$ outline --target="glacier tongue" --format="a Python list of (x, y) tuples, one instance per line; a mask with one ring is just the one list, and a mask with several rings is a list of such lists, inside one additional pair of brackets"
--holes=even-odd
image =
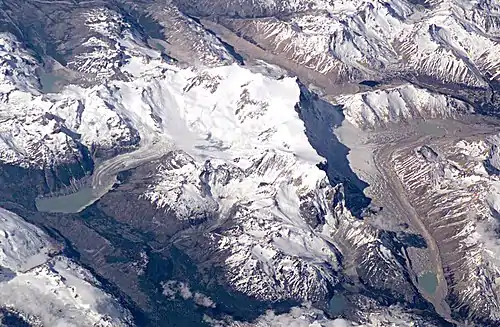
[[(455, 141), (434, 141), (423, 147), (397, 152), (392, 157), (394, 168), (420, 215), (424, 224), (431, 227), (431, 231), (439, 246), (449, 290), (449, 299), (450, 307), (466, 317), (480, 321), (487, 325), (495, 324), (500, 316), (500, 310), (498, 302), (499, 262), (497, 258), (499, 251), (497, 230), (498, 226), (497, 216), (499, 175), (496, 170), (487, 164), (488, 159), (495, 156), (498, 139), (497, 135), (486, 141), (472, 138)], [(460, 254), (465, 247), (467, 251), (467, 257)]]

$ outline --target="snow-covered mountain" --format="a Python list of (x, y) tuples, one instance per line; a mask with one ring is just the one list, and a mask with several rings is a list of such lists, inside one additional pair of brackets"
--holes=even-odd
[[(347, 261), (359, 262), (359, 274), (371, 279), (369, 286), (387, 290), (396, 299), (410, 302), (419, 297), (416, 289), (406, 278), (408, 273), (398, 248), (379, 239), (379, 231), (354, 217), (345, 206), (342, 185), (330, 185), (326, 173), (316, 166), (325, 161), (310, 144), (302, 116), (315, 115), (319, 124), (329, 125), (330, 107), (318, 108), (313, 104), (301, 103), (301, 88), (294, 78), (275, 79), (235, 65), (203, 69), (179, 69), (161, 61), (141, 72), (135, 71), (131, 80), (117, 80), (91, 87), (67, 86), (60, 93), (42, 94), (36, 89), (21, 91), (26, 100), (22, 104), (41, 117), (51, 116), (60, 126), (60, 134), (77, 142), (90, 149), (94, 147), (106, 148), (106, 144), (120, 145), (122, 138), (112, 139), (109, 135), (136, 135), (139, 151), (166, 153), (153, 168), (151, 182), (137, 198), (148, 199), (157, 209), (168, 212), (179, 220), (200, 221), (213, 257), (225, 258), (216, 264), (225, 272), (224, 280), (233, 289), (262, 300), (327, 301), (332, 288), (344, 279), (341, 272)], [(36, 161), (30, 161), (28, 157), (20, 157), (17, 162), (4, 159), (6, 163), (43, 167), (56, 163), (58, 158), (67, 158), (68, 153), (51, 146), (45, 157), (36, 156)], [(97, 111), (109, 114), (123, 124), (115, 127), (108, 122), (109, 134), (103, 133), (101, 116), (96, 115)], [(376, 271), (386, 271), (392, 278), (391, 282), (376, 283)], [(30, 144), (23, 139), (24, 134), (11, 134), (12, 144)], [(40, 122), (35, 129), (41, 139), (45, 137)], [(324, 137), (326, 142), (334, 134), (317, 134), (317, 138)], [(14, 127), (25, 127), (23, 121), (15, 121)], [(34, 153), (26, 146), (25, 153)], [(126, 64), (121, 70), (131, 70)]]
[[(175, 126), (165, 126), (166, 131), (176, 131), (171, 140), (179, 150), (169, 154), (158, 162), (152, 183), (143, 196), (151, 200), (157, 207), (175, 215), (178, 219), (209, 220), (208, 232), (215, 252), (226, 258), (222, 266), (227, 273), (227, 281), (237, 289), (263, 299), (276, 300), (285, 298), (316, 301), (324, 299), (330, 286), (338, 283), (338, 272), (341, 268), (342, 248), (359, 249), (352, 260), (363, 260), (360, 264), (371, 275), (378, 269), (389, 270), (399, 288), (386, 285), (403, 298), (412, 298), (413, 286), (405, 281), (405, 269), (394, 256), (399, 256), (378, 241), (377, 230), (353, 217), (344, 205), (342, 185), (330, 185), (325, 173), (315, 165), (326, 160), (317, 154), (310, 144), (296, 106), (300, 101), (300, 88), (292, 78), (274, 80), (236, 66), (208, 69), (195, 75), (189, 71), (178, 72), (179, 90), (172, 89), (172, 82), (157, 91), (163, 95), (171, 93), (175, 102), (160, 108), (175, 108), (158, 114), (162, 121), (176, 121)], [(329, 116), (327, 112), (309, 112), (320, 108), (303, 106), (301, 114)], [(362, 254), (367, 248), (372, 252), (368, 258)], [(333, 135), (324, 134), (317, 137), (332, 138)], [(190, 78), (181, 78), (186, 73)], [(174, 95), (182, 93), (183, 97)]]
[[(25, 7), (8, 0), (1, 4), (0, 18), (7, 28), (0, 32), (0, 204), (9, 206), (73, 244), (93, 273), (64, 255), (49, 236), (10, 211), (1, 210), (0, 261), (0, 314), (11, 314), (34, 325), (127, 326), (137, 319), (114, 298), (94, 274), (105, 275), (144, 312), (160, 322), (164, 317), (150, 309), (159, 304), (175, 314), (175, 305), (161, 302), (179, 298), (195, 302), (195, 312), (205, 314), (204, 325), (240, 326), (290, 324), (337, 326), (400, 326), (411, 320), (417, 326), (468, 324), (495, 326), (499, 321), (496, 217), (500, 209), (498, 201), (499, 137), (487, 138), (482, 126), (460, 141), (445, 122), (487, 112), (495, 114), (498, 56), (496, 1), (329, 1), (181, 1), (53, 2), (26, 0)], [(441, 141), (427, 147), (410, 137), (416, 123), (429, 120), (445, 131)], [(183, 293), (184, 286), (193, 284), (187, 264), (178, 264), (172, 247), (188, 257), (195, 270), (205, 272), (195, 293)], [(221, 293), (259, 303), (250, 318), (243, 317)], [(441, 277), (436, 295), (422, 287), (421, 274), (428, 271)], [(367, 152), (357, 158), (344, 143), (349, 136)], [(392, 170), (402, 189), (387, 187), (385, 168)], [(379, 162), (388, 146), (402, 145), (386, 162)], [(168, 275), (179, 266), (186, 280)], [(37, 33), (28, 22), (39, 22)], [(369, 200), (367, 194), (385, 193)], [(266, 313), (261, 307), (277, 309)], [(50, 208), (55, 203), (64, 210)]]
[(84, 24), (84, 28), (88, 29), (89, 33), (81, 44), (75, 48), (73, 58), (67, 63), (67, 67), (82, 73), (86, 76), (100, 80), (108, 79), (113, 77), (120, 78), (122, 73), (119, 68), (128, 64), (145, 65), (150, 57), (159, 57), (158, 53), (149, 49), (142, 44), (143, 38), (129, 23), (124, 20), (123, 16), (112, 10), (105, 8), (95, 8), (81, 13), (76, 19)]
[[(499, 250), (497, 230), (498, 226), (497, 214), (499, 200), (498, 185), (499, 171), (488, 169), (487, 159), (496, 157), (498, 136), (487, 140), (474, 141), (462, 140), (454, 144), (438, 144), (417, 148), (412, 154), (400, 153), (394, 155), (394, 166), (399, 177), (413, 199), (415, 208), (426, 217), (423, 221), (430, 226), (440, 246), (450, 290), (450, 300), (452, 305), (469, 317), (481, 316), (486, 325), (498, 320), (499, 313), (498, 292), (499, 263), (496, 258)], [(462, 248), (467, 248), (468, 256), (457, 255)]]
[(88, 270), (82, 267), (76, 262), (60, 254), (60, 248), (39, 228), (26, 222), (19, 216), (4, 209), (0, 210), (0, 307), (16, 314), (18, 320), (33, 326), (132, 326), (133, 322), (130, 312), (120, 304), (116, 298), (102, 290), (102, 285)]
[(72, 86), (59, 93), (43, 94), (36, 70), (40, 67), (40, 63), (11, 34), (0, 34), (2, 45), (2, 72), (1, 81), (2, 85), (0, 109), (2, 118), (1, 125), (1, 156), (3, 162), (26, 166), (33, 165), (42, 166), (55, 163), (81, 159), (82, 145), (94, 151), (110, 151), (119, 152), (121, 148), (133, 147), (139, 140), (137, 131), (129, 122), (127, 117), (120, 116), (111, 106), (97, 95), (102, 92), (106, 92), (106, 86), (102, 85), (91, 88)]
[(223, 6), (186, 6), (186, 10), (193, 14), (202, 16), (217, 13), (219, 17), (218, 22), (244, 38), (271, 52), (278, 53), (299, 64), (329, 76), (333, 81), (342, 82), (355, 80), (414, 76), (418, 80), (483, 88), (488, 87), (489, 81), (496, 78), (498, 67), (495, 16), (498, 4), (490, 1), (468, 2), (449, 0), (416, 3), (412, 1), (371, 1), (343, 1), (334, 3), (327, 1), (281, 1), (277, 2), (257, 1), (252, 8), (245, 2), (232, 1)]
[(372, 90), (349, 95), (342, 95), (335, 98), (334, 101), (342, 106), (345, 119), (355, 126), (364, 129), (368, 129), (383, 126), (390, 123), (399, 123), (419, 119), (446, 118), (453, 118), (464, 114), (473, 112), (474, 108), (469, 104), (465, 102), (446, 95), (441, 94), (417, 87), (411, 84), (405, 84), (396, 87), (379, 90)]

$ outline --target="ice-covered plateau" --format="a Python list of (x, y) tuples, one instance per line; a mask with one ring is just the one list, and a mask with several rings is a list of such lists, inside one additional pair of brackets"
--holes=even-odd
[(71, 259), (61, 254), (59, 245), (53, 243), (49, 237), (39, 228), (26, 222), (19, 216), (4, 209), (0, 209), (0, 307), (16, 316), (19, 323), (28, 323), (32, 326), (96, 326), (105, 327), (132, 326), (132, 316), (128, 310), (122, 306), (118, 300), (104, 291), (101, 283), (87, 270)]

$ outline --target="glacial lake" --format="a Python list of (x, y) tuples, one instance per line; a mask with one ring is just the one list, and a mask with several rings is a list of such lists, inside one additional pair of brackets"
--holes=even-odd
[(94, 189), (90, 187), (86, 187), (76, 192), (71, 194), (59, 196), (49, 197), (40, 198), (36, 199), (36, 207), (39, 212), (66, 213), (74, 213), (80, 211), (100, 198)]
[(427, 272), (425, 273), (424, 273), (418, 277), (418, 282), (425, 291), (430, 294), (434, 294), (437, 288), (438, 284), (437, 275), (433, 272)]
[(44, 70), (40, 69), (39, 73), (38, 73), (43, 94), (44, 93), (52, 93), (60, 91), (61, 87), (59, 84), (64, 82), (64, 78), (63, 78), (52, 73), (45, 72)]
[(339, 315), (348, 307), (348, 303), (346, 299), (343, 295), (339, 294), (335, 294), (330, 300), (328, 305), (328, 309), (329, 313), (335, 316)]

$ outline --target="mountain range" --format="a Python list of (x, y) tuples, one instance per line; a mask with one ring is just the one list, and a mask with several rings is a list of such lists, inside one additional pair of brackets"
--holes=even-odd
[(495, 326), (500, 323), (500, 275), (498, 223), (500, 208), (500, 136), (497, 102), (499, 64), (500, 3), (494, 0), (341, 0), (230, 0), (226, 1), (180, 0), (129, 1), (71, 0), (1, 0), (0, 10), (0, 323), (6, 326)]

